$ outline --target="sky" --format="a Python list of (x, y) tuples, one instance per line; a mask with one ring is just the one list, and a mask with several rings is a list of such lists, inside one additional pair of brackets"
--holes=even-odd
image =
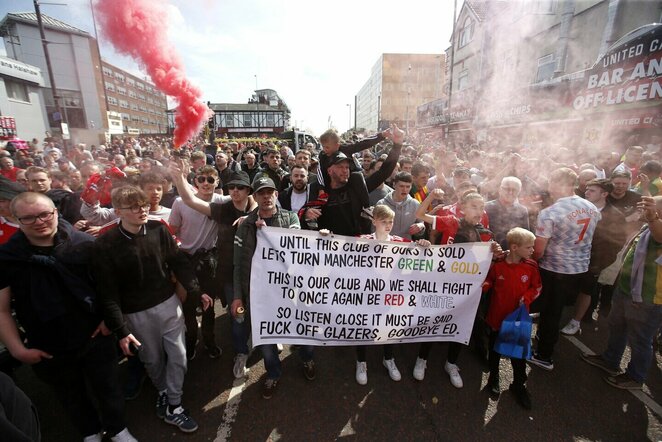
[[(215, 103), (246, 103), (256, 89), (274, 89), (292, 111), (292, 124), (318, 135), (328, 128), (329, 120), (341, 132), (348, 129), (351, 103), (351, 124), (354, 124), (354, 97), (369, 78), (372, 68), (382, 53), (443, 53), (449, 44), (453, 19), (453, 0), (413, 0), (408, 2), (388, 0), (338, 0), (331, 2), (296, 0), (161, 0), (168, 5), (169, 17), (168, 38), (184, 60), (187, 77), (203, 91), (203, 100)], [(41, 4), (41, 12), (94, 34), (89, 0), (47, 0)], [(140, 73), (139, 62), (117, 54), (112, 46), (100, 38), (101, 56), (112, 64), (133, 73)], [(35, 12), (32, 0), (9, 0), (0, 2), (0, 16), (4, 17), (7, 12)], [(66, 6), (42, 4), (47, 2), (66, 3)], [(458, 13), (462, 2), (458, 0)]]

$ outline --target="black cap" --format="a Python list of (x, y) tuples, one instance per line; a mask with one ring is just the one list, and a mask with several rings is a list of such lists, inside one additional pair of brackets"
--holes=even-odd
[(350, 160), (343, 152), (339, 151), (331, 155), (329, 165), (333, 165), (338, 164), (343, 161), (347, 161), (349, 162)]
[(265, 188), (270, 188), (276, 190), (276, 187), (272, 179), (267, 177), (262, 177), (260, 178), (259, 178), (253, 182), (254, 192), (256, 193)]

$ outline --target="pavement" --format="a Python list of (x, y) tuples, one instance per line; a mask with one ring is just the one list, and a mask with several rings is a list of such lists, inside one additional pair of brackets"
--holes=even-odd
[[(561, 337), (556, 348), (553, 371), (546, 371), (534, 366), (528, 366), (528, 387), (534, 404), (530, 412), (521, 408), (507, 389), (512, 376), (509, 360), (503, 359), (501, 365), (501, 397), (493, 401), (485, 390), (488, 374), (487, 366), (467, 347), (458, 359), (465, 388), (453, 388), (443, 368), (448, 344), (437, 344), (432, 348), (425, 380), (418, 382), (411, 376), (419, 344), (398, 345), (395, 352), (397, 364), (402, 374), (401, 382), (392, 381), (381, 363), (382, 351), (378, 345), (368, 349), (368, 384), (362, 387), (355, 382), (355, 350), (351, 347), (316, 348), (317, 378), (311, 382), (304, 378), (301, 363), (295, 351), (286, 346), (282, 354), (283, 376), (272, 399), (266, 401), (260, 396), (265, 373), (258, 351), (249, 359), (250, 372), (245, 379), (235, 380), (232, 374), (233, 352), (229, 335), (230, 324), (228, 314), (217, 305), (216, 338), (224, 353), (219, 359), (209, 359), (200, 343), (197, 357), (190, 363), (184, 388), (184, 403), (201, 427), (195, 434), (185, 434), (158, 419), (153, 411), (157, 393), (147, 380), (138, 399), (127, 402), (128, 429), (141, 441), (330, 441), (334, 440), (363, 441), (383, 440), (468, 441), (662, 441), (662, 358), (658, 352), (643, 392), (634, 393), (610, 387), (603, 379), (603, 372), (583, 362), (579, 356), (585, 350), (600, 352), (607, 340), (606, 318), (600, 318), (594, 324), (582, 324), (583, 334), (571, 338)], [(32, 399), (39, 411), (44, 442), (81, 440), (48, 388), (36, 379), (29, 368), (24, 366), (16, 371), (17, 383)], [(563, 321), (572, 313), (568, 307)]]

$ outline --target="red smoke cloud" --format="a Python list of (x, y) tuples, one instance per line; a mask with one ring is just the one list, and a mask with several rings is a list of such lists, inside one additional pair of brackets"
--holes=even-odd
[(175, 121), (174, 143), (177, 148), (196, 135), (211, 115), (212, 111), (200, 100), (202, 92), (185, 77), (183, 64), (173, 45), (167, 39), (167, 17), (166, 2), (159, 0), (95, 0), (95, 10), (105, 37), (110, 40), (118, 52), (131, 56), (142, 64), (156, 86), (164, 93), (174, 98), (178, 103)]

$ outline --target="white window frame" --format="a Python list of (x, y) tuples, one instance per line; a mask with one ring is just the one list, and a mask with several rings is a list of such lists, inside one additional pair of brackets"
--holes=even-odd
[(460, 31), (458, 43), (458, 48), (462, 48), (471, 42), (473, 38), (474, 20), (470, 19), (472, 18), (467, 16)]

